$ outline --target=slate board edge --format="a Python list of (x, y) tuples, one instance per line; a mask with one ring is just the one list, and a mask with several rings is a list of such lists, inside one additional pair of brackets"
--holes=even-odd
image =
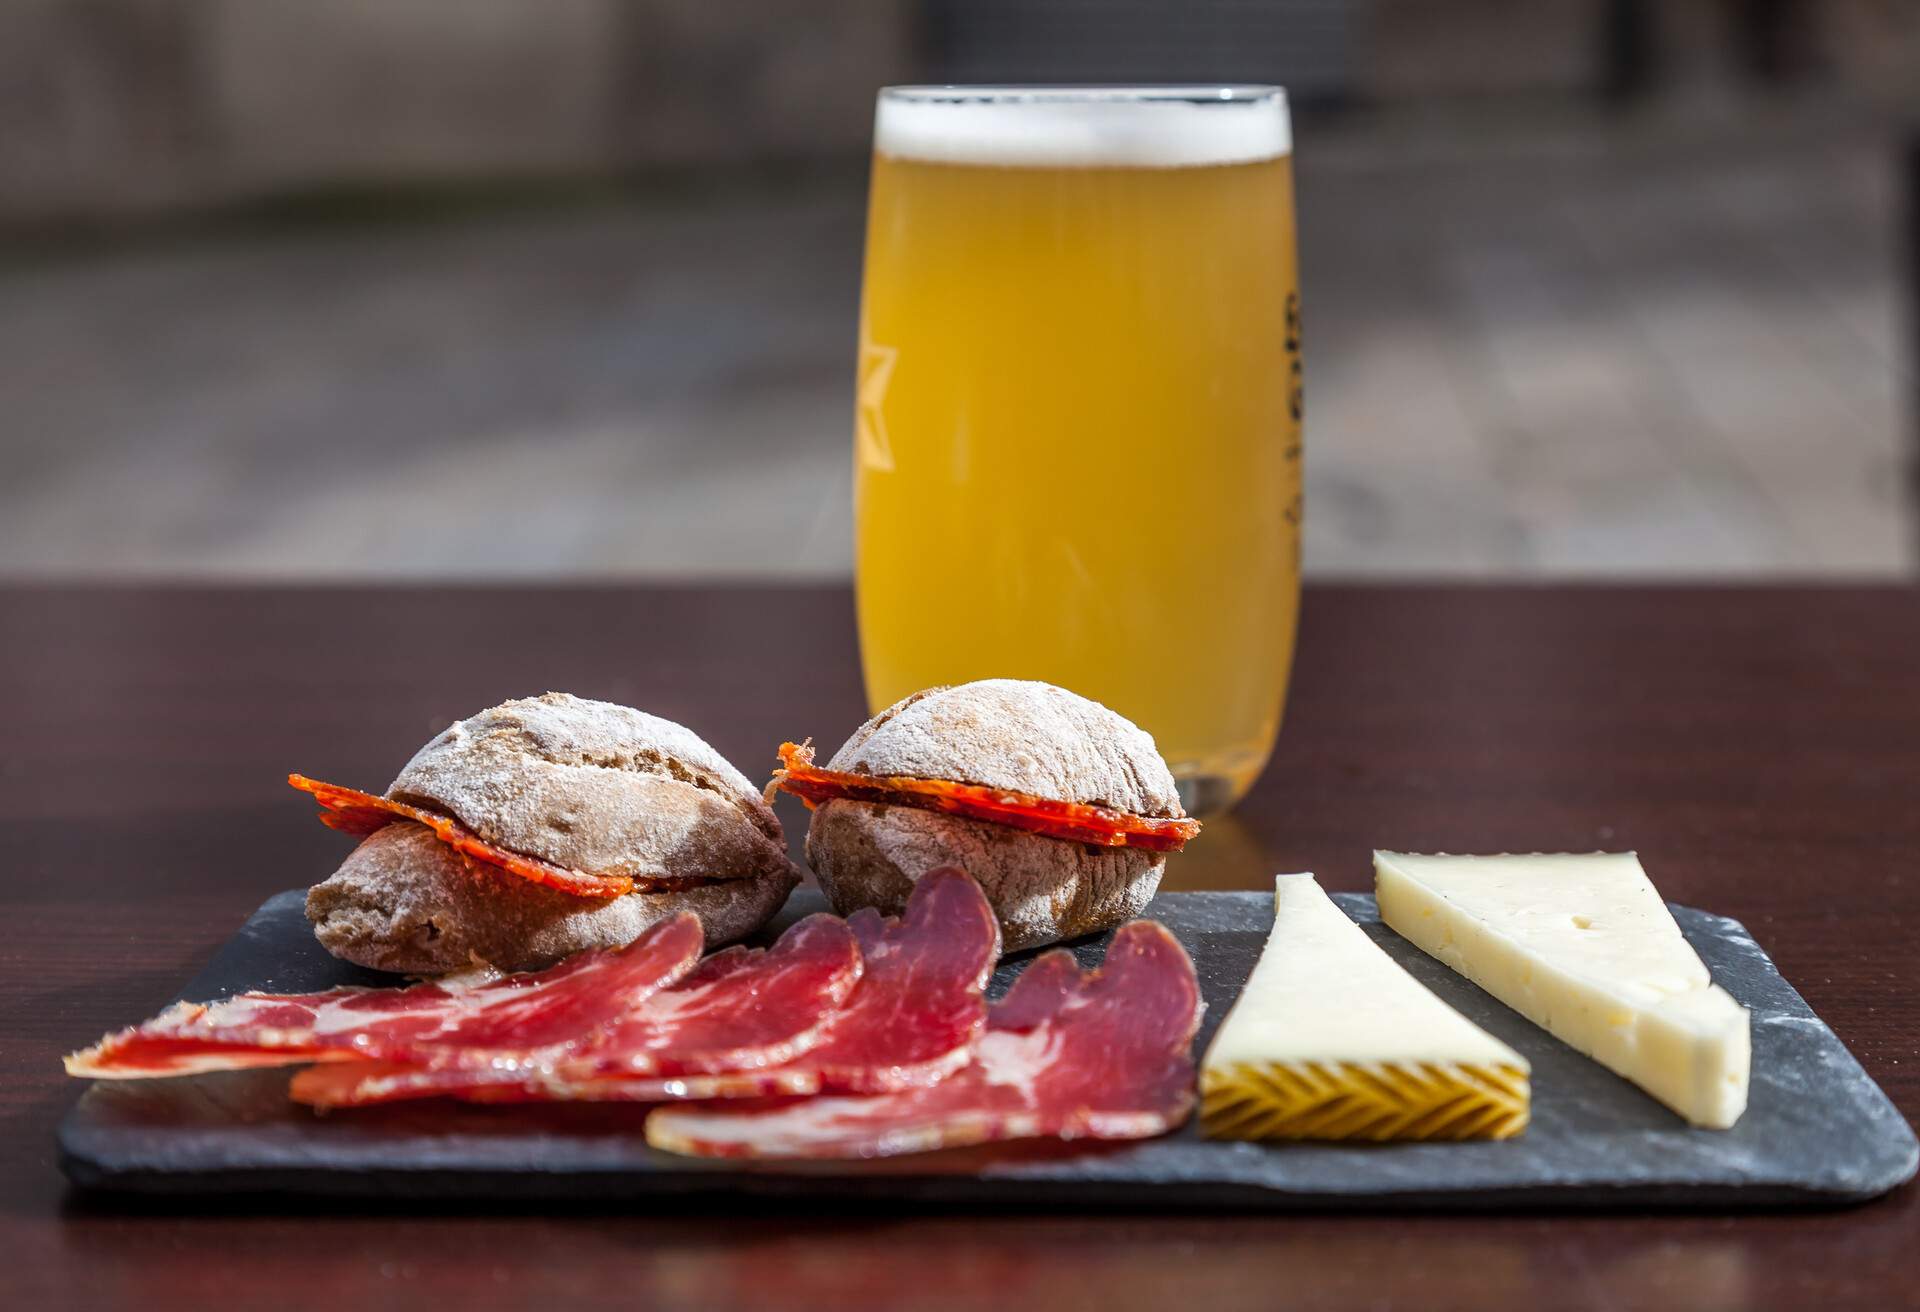
[[(1453, 1189), (1371, 1189), (1361, 1194), (1230, 1181), (1128, 1183), (950, 1174), (861, 1176), (791, 1175), (747, 1170), (635, 1172), (616, 1168), (552, 1172), (453, 1166), (306, 1169), (282, 1167), (183, 1169), (146, 1166), (116, 1167), (102, 1160), (81, 1103), (70, 1109), (57, 1130), (60, 1168), (83, 1192), (131, 1196), (248, 1195), (282, 1198), (511, 1199), (561, 1198), (721, 1200), (744, 1195), (768, 1202), (895, 1200), (922, 1204), (1138, 1210), (1171, 1206), (1223, 1210), (1495, 1210), (1517, 1206), (1595, 1210), (1635, 1207), (1673, 1208), (1832, 1207), (1863, 1203), (1911, 1180), (1920, 1164), (1920, 1141), (1877, 1084), (1861, 1075), (1899, 1132), (1902, 1152), (1878, 1178), (1859, 1188), (1825, 1187), (1815, 1182), (1639, 1181), (1610, 1186), (1601, 1180)], [(1336, 894), (1336, 899), (1357, 919), (1376, 919), (1369, 894)], [(269, 909), (305, 895), (292, 889), (267, 900), (235, 935), (243, 937)], [(1675, 905), (1677, 909), (1754, 941), (1738, 921)], [(1266, 893), (1176, 893), (1176, 897), (1265, 902)], [(1777, 971), (1775, 977), (1806, 1016), (1818, 1019)]]
[(673, 1201), (680, 1205), (721, 1207), (745, 1198), (775, 1206), (805, 1207), (827, 1202), (993, 1208), (997, 1211), (1160, 1212), (1171, 1210), (1222, 1212), (1438, 1212), (1675, 1210), (1821, 1210), (1864, 1205), (1887, 1191), (1834, 1192), (1779, 1185), (1633, 1185), (1609, 1191), (1593, 1184), (1462, 1190), (1405, 1190), (1350, 1194), (1282, 1191), (1244, 1184), (1156, 1184), (1149, 1189), (1092, 1194), (1074, 1181), (988, 1181), (962, 1176), (893, 1176), (867, 1181), (851, 1177), (816, 1178), (750, 1174), (670, 1176), (620, 1172), (553, 1174), (496, 1171), (366, 1171), (221, 1170), (201, 1172), (103, 1171), (62, 1151), (61, 1168), (84, 1195), (133, 1199), (250, 1198), (295, 1205), (303, 1201), (368, 1200), (460, 1202)]

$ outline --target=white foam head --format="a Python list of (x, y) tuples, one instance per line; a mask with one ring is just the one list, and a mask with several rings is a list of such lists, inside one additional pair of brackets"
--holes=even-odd
[(882, 89), (876, 108), (875, 147), (879, 155), (927, 162), (1020, 167), (1181, 167), (1253, 163), (1290, 154), (1291, 134), (1285, 92), (1276, 86), (1241, 87), (1076, 88), (1072, 87), (900, 87)]

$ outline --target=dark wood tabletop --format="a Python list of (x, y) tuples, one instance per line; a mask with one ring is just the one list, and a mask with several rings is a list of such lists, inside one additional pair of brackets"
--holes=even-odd
[[(1911, 1265), (1920, 1237), (1915, 1190), (1837, 1212), (1300, 1216), (827, 1211), (335, 1204), (98, 1202), (70, 1193), (57, 1169), (52, 1130), (79, 1090), (58, 1071), (60, 1054), (157, 1010), (268, 894), (330, 873), (342, 851), (283, 781), (289, 770), (378, 787), (431, 732), (483, 705), (552, 687), (635, 704), (693, 726), (750, 773), (769, 768), (782, 737), (834, 742), (863, 718), (849, 593), (833, 588), (210, 589), (0, 588), (0, 867), (6, 871), (0, 989), (7, 1077), (0, 1084), (0, 1258), (10, 1307), (528, 1307), (1218, 1309), (1243, 1307), (1888, 1308), (1920, 1305)], [(1907, 588), (1311, 587), (1292, 697), (1277, 756), (1249, 800), (1170, 865), (1168, 888), (1261, 888), (1276, 870), (1314, 869), (1331, 890), (1369, 887), (1369, 850), (1638, 850), (1667, 897), (1740, 918), (1910, 1118), (1920, 1111), (1920, 968), (1920, 592)]]

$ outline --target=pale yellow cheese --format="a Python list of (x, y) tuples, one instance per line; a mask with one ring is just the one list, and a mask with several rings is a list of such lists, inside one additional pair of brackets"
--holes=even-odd
[(1381, 918), (1395, 931), (1559, 1038), (1634, 1083), (1696, 1125), (1725, 1129), (1737, 1120), (1746, 1106), (1750, 1063), (1749, 1015), (1708, 974), (1633, 854), (1438, 856), (1375, 852), (1376, 888)]
[(1277, 876), (1275, 925), (1250, 980), (1209, 1046), (1200, 1075), (1202, 1129), (1210, 1137), (1246, 1139), (1451, 1139), (1511, 1137), (1526, 1128), (1529, 1103), (1528, 1065), (1524, 1058), (1453, 1011), (1397, 965), (1321, 891), (1311, 874)]

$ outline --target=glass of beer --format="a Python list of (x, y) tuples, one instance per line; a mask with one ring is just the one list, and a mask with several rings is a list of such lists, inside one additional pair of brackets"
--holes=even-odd
[(988, 677), (1044, 679), (1105, 703), (1151, 731), (1173, 769), (1190, 812), (1218, 812), (1240, 799), (1266, 764), (1280, 724), (1296, 631), (1299, 578), (1301, 372), (1290, 123), (1283, 91), (1261, 86), (1139, 88), (901, 87), (879, 93), (859, 334), (855, 471), (857, 608), (867, 696), (875, 711), (918, 689)]

